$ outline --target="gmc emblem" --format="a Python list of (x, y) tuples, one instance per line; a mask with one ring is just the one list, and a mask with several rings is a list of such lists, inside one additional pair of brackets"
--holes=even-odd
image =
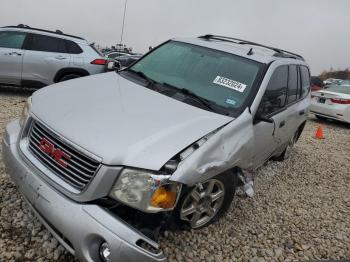
[(66, 168), (68, 167), (68, 163), (67, 162), (71, 157), (67, 154), (58, 148), (55, 148), (54, 144), (53, 144), (46, 139), (47, 138), (42, 138), (40, 141), (39, 146), (40, 150), (45, 153), (49, 155), (54, 159), (57, 163)]

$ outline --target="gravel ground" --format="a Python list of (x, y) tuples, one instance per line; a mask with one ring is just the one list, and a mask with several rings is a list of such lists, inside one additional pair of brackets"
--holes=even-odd
[[(320, 123), (311, 117), (290, 159), (284, 162), (270, 162), (258, 171), (256, 182), (257, 195), (253, 198), (236, 198), (230, 210), (225, 217), (213, 225), (197, 231), (165, 232), (161, 244), (170, 261), (270, 261), (296, 261), (350, 258), (350, 197), (349, 193), (350, 177), (350, 126), (337, 123), (324, 122), (325, 140), (317, 140), (313, 138), (316, 128)], [(66, 252), (31, 213), (5, 171), (0, 152), (0, 261), (74, 261), (73, 257)], [(27, 92), (23, 95), (13, 92), (0, 95), (0, 135), (3, 134), (5, 124), (20, 114)]]

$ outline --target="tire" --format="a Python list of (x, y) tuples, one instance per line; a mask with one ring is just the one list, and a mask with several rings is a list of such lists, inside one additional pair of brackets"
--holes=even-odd
[(237, 180), (236, 174), (232, 171), (226, 171), (200, 184), (203, 186), (202, 191), (199, 184), (192, 187), (184, 187), (178, 203), (174, 213), (175, 219), (180, 225), (184, 225), (193, 229), (198, 229), (209, 225), (218, 220), (228, 209), (234, 197)]
[(74, 79), (81, 77), (81, 75), (77, 74), (68, 74), (63, 76), (62, 76), (58, 82), (61, 82), (69, 80)]

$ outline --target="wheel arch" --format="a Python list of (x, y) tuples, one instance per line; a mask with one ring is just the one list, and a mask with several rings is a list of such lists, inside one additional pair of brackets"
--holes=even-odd
[(300, 124), (297, 130), (297, 134), (296, 141), (298, 141), (304, 129), (306, 124), (306, 120)]
[(63, 68), (59, 70), (56, 74), (54, 78), (54, 83), (60, 82), (58, 81), (64, 76), (70, 74), (77, 74), (81, 76), (87, 76), (91, 74), (85, 69), (81, 68), (67, 67), (69, 68)]

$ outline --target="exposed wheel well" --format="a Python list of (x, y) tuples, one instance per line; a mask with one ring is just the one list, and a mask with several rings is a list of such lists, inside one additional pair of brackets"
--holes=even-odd
[(306, 124), (306, 121), (305, 121), (298, 127), (297, 132), (296, 142), (297, 141), (298, 141), (303, 131)]
[(86, 76), (90, 75), (88, 71), (84, 69), (80, 68), (62, 68), (64, 69), (60, 69), (56, 74), (54, 78), (54, 82), (56, 83), (60, 81), (60, 79), (66, 75), (73, 74), (75, 74), (81, 76)]

